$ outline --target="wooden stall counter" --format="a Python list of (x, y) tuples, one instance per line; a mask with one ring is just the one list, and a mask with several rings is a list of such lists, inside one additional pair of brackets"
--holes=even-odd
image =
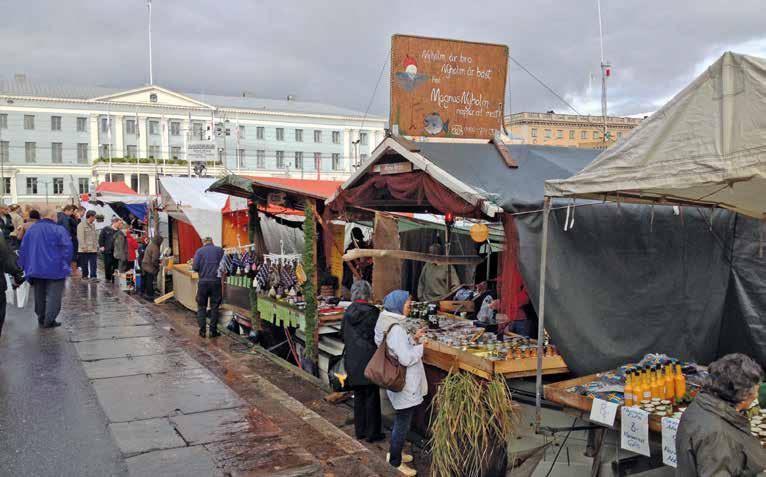
[(197, 308), (196, 297), (198, 285), (198, 274), (193, 271), (190, 264), (181, 263), (183, 264), (175, 264), (169, 269), (173, 280), (174, 297), (178, 301), (185, 307), (190, 310), (196, 312)]

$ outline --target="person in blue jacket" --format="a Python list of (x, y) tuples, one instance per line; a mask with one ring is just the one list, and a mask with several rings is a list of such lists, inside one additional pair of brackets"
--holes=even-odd
[(24, 271), (26, 279), (31, 283), (34, 292), (35, 310), (39, 325), (44, 328), (54, 328), (61, 325), (56, 319), (60, 311), (62, 298), (65, 286), (65, 280), (72, 270), (70, 264), (73, 254), (73, 244), (68, 230), (56, 223), (56, 213), (54, 208), (46, 208), (41, 211), (41, 219), (26, 232), (23, 238), (19, 252), (19, 264)]

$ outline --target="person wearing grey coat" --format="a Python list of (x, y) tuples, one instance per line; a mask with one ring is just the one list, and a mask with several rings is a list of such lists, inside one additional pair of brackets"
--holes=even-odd
[(119, 271), (124, 273), (127, 269), (128, 255), (127, 238), (123, 230), (124, 223), (121, 221), (116, 224), (115, 231), (113, 237), (113, 254), (114, 258), (118, 263)]
[(676, 437), (677, 464), (676, 477), (734, 476), (751, 477), (766, 475), (766, 451), (751, 433), (749, 420), (743, 413), (757, 397), (758, 388), (763, 377), (763, 370), (754, 360), (742, 354), (730, 354), (709, 365), (709, 378), (705, 386), (681, 417)]

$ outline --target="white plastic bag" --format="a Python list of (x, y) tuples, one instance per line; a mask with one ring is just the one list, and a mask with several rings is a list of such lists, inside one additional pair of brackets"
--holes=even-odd
[(25, 281), (23, 284), (16, 289), (16, 296), (17, 300), (16, 303), (18, 308), (23, 308), (26, 306), (27, 302), (29, 296), (30, 286), (29, 282)]
[(10, 275), (6, 273), (5, 276), (7, 287), (5, 292), (6, 294), (6, 304), (15, 304), (15, 291), (13, 288), (13, 283), (14, 283), (13, 279)]

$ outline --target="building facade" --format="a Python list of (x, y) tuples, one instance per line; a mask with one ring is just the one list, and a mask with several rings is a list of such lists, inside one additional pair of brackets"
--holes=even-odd
[[(5, 202), (59, 202), (94, 190), (100, 181), (122, 181), (141, 194), (156, 194), (157, 178), (162, 175), (184, 176), (195, 173), (193, 166), (204, 163), (206, 176), (219, 176), (229, 173), (257, 176), (277, 176), (310, 179), (345, 180), (359, 163), (365, 160), (384, 137), (385, 119), (330, 105), (289, 100), (183, 94), (157, 86), (147, 86), (126, 91), (104, 88), (79, 88), (41, 85), (17, 78), (11, 81), (0, 80), (0, 190)], [(209, 153), (202, 161), (187, 154), (200, 144)]]
[(506, 117), (506, 128), (513, 138), (520, 139), (523, 143), (570, 147), (603, 148), (628, 136), (633, 129), (639, 125), (642, 119), (627, 117), (607, 116), (607, 130), (609, 134), (608, 141), (604, 140), (604, 124), (602, 116), (587, 116), (551, 113), (521, 112)]

